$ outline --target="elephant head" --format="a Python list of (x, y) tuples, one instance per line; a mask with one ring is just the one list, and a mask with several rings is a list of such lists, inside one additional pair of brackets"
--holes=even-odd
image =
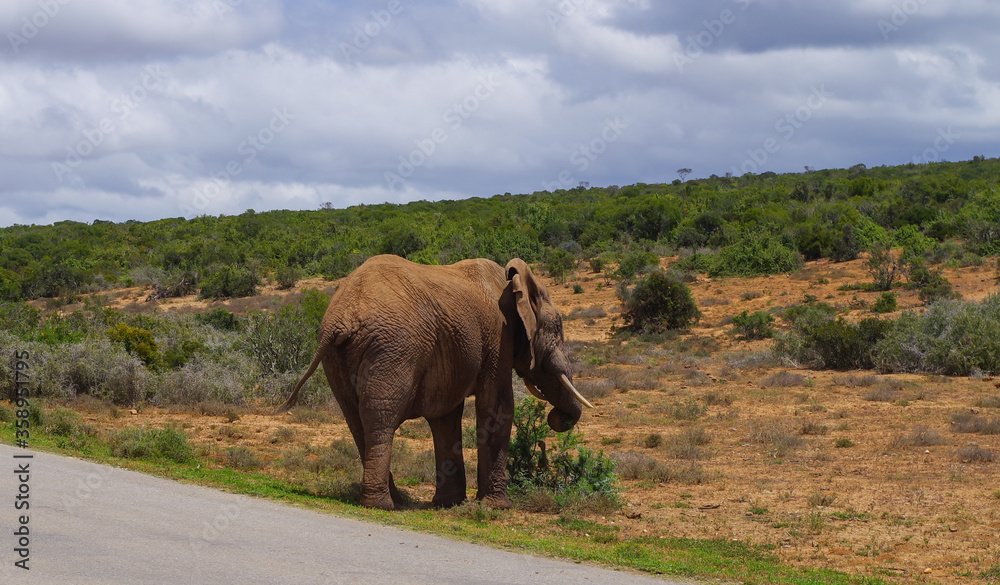
[(565, 348), (562, 320), (544, 285), (536, 279), (523, 260), (515, 258), (508, 263), (506, 269), (508, 284), (500, 301), (501, 307), (509, 323), (514, 323), (514, 369), (534, 396), (550, 403), (553, 407), (548, 416), (549, 427), (558, 432), (563, 432), (572, 428), (580, 418), (582, 411), (581, 406), (594, 407), (577, 391), (572, 382), (572, 369)]

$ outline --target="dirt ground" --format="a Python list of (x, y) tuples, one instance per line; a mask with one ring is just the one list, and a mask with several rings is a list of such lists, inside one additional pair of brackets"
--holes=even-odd
[[(728, 320), (735, 314), (801, 303), (806, 294), (839, 307), (851, 307), (848, 319), (865, 317), (879, 293), (837, 290), (839, 286), (870, 281), (863, 260), (844, 263), (814, 262), (795, 274), (745, 279), (701, 279), (690, 285), (704, 317), (688, 334), (610, 365), (589, 363), (575, 377), (580, 388), (613, 376), (644, 380), (593, 399), (595, 409), (586, 411), (578, 427), (591, 448), (612, 452), (635, 452), (689, 473), (673, 481), (623, 480), (625, 507), (617, 515), (595, 519), (618, 527), (621, 535), (721, 538), (771, 546), (784, 562), (884, 577), (902, 582), (983, 583), (980, 574), (1000, 566), (1000, 462), (970, 462), (970, 446), (1000, 455), (997, 436), (957, 432), (951, 418), (958, 412), (1000, 418), (1000, 383), (987, 376), (977, 379), (922, 375), (879, 375), (874, 372), (812, 371), (752, 362), (771, 341), (742, 341), (733, 334)], [(244, 413), (236, 420), (144, 408), (120, 418), (85, 412), (88, 421), (101, 427), (182, 422), (193, 441), (221, 454), (229, 446), (247, 446), (266, 462), (278, 460), (290, 447), (271, 441), (279, 427), (292, 428), (296, 444), (324, 445), (350, 435), (339, 416), (327, 422), (294, 422), (290, 416)], [(620, 309), (611, 286), (603, 286), (602, 277), (582, 270), (566, 283), (547, 285), (564, 317), (567, 341), (627, 347), (609, 335)], [(981, 299), (996, 290), (992, 267), (944, 271), (965, 299)], [(303, 281), (291, 292), (269, 290), (255, 300), (210, 304), (240, 310), (252, 302), (257, 309), (304, 288), (332, 289), (331, 282)], [(409, 422), (406, 438), (416, 449), (430, 449), (430, 435), (416, 422)], [(160, 310), (201, 311), (209, 305), (190, 298), (159, 303)], [(121, 307), (144, 300), (145, 290), (131, 289), (116, 293), (114, 303)], [(701, 404), (704, 410), (687, 420), (668, 414), (672, 405)], [(921, 307), (915, 291), (898, 289), (900, 309)], [(708, 444), (684, 451), (681, 437), (697, 430)], [(415, 499), (429, 501), (433, 487), (423, 484), (406, 488)], [(467, 463), (474, 466), (474, 451), (468, 450)], [(593, 316), (572, 316), (590, 308)]]

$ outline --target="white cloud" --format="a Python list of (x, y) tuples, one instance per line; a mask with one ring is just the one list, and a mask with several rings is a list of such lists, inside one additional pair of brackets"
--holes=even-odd
[[(563, 174), (597, 185), (670, 180), (676, 167), (691, 167), (695, 176), (724, 172), (775, 133), (775, 123), (800, 107), (818, 85), (831, 96), (761, 169), (778, 171), (903, 161), (950, 125), (963, 135), (948, 156), (995, 155), (1000, 143), (1000, 65), (991, 57), (1000, 47), (993, 32), (999, 17), (994, 3), (925, 3), (886, 41), (875, 22), (891, 13), (894, 2), (856, 1), (838, 8), (796, 0), (651, 3), (645, 0), (464, 0), (406, 4), (372, 35), (361, 52), (346, 59), (340, 46), (388, 3), (245, 0), (220, 17), (213, 8), (220, 2), (53, 0), (62, 7), (24, 45), (0, 50), (0, 206), (9, 211), (0, 223), (175, 216), (218, 177), (229, 175), (199, 213), (238, 213), (248, 206), (257, 209), (449, 198), (541, 189)], [(678, 69), (673, 58), (727, 8), (737, 16), (693, 61)], [(18, 32), (40, 6), (35, 0), (17, 0), (0, 6), (0, 31)], [(608, 121), (625, 126), (613, 141), (600, 142)]]

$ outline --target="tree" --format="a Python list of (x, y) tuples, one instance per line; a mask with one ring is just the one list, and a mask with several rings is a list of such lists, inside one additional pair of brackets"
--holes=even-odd
[(687, 175), (691, 173), (693, 171), (689, 168), (681, 168), (676, 171), (677, 173), (680, 177), (681, 181), (683, 181)]

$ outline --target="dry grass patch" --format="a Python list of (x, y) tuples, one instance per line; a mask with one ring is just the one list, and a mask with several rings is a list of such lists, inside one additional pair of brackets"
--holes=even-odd
[(985, 435), (996, 435), (1000, 434), (1000, 417), (995, 417), (989, 418), (978, 416), (970, 412), (960, 412), (952, 415), (951, 420), (952, 427), (955, 432), (964, 433), (973, 433)]
[(880, 376), (872, 374), (859, 374), (851, 373), (844, 375), (838, 375), (833, 377), (833, 384), (837, 386), (842, 386), (850, 388), (865, 387), (875, 386), (881, 380)]
[(811, 384), (811, 379), (801, 374), (785, 371), (781, 371), (765, 378), (760, 385), (765, 388), (780, 387), (788, 387), (805, 386)]
[(958, 448), (957, 455), (958, 460), (964, 463), (991, 463), (997, 460), (997, 455), (994, 451), (974, 445)]

